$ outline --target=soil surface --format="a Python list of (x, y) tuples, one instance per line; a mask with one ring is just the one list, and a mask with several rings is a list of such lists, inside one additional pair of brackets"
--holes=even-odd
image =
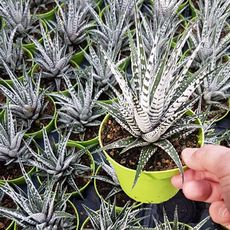
[[(16, 208), (16, 204), (13, 201), (8, 195), (4, 195), (4, 196), (1, 202), (0, 203), (1, 206), (7, 208), (12, 208), (12, 209)], [(2, 217), (0, 217), (0, 230), (4, 230), (8, 228), (7, 227), (11, 224), (12, 221), (10, 219)]]
[[(85, 136), (84, 134), (84, 139), (83, 141), (87, 141), (92, 139), (98, 136), (99, 128), (101, 127), (97, 126), (93, 126), (95, 127), (86, 127)], [(80, 135), (78, 134), (72, 133), (70, 136), (70, 140), (78, 141), (82, 141), (80, 140)]]
[[(129, 197), (122, 191), (113, 196), (109, 198), (111, 199), (110, 203), (113, 204), (114, 198), (115, 196), (116, 198), (116, 205), (119, 207), (124, 207), (127, 202), (132, 202), (130, 203), (131, 205), (136, 202), (135, 201)], [(96, 180), (96, 183), (99, 194), (105, 199), (110, 192), (113, 188), (114, 186), (112, 184), (105, 182), (101, 180)], [(98, 175), (106, 177), (111, 177), (103, 170), (105, 169), (100, 168)]]
[[(178, 167), (176, 165), (166, 152), (159, 148), (158, 147), (157, 153), (152, 156), (147, 163), (144, 168), (144, 170), (149, 171), (159, 171), (173, 169)], [(136, 169), (141, 150), (141, 148), (134, 148), (121, 155), (120, 156), (121, 149), (117, 149), (107, 150), (108, 154), (117, 162), (124, 166), (132, 169)], [(111, 143), (122, 138), (130, 136), (130, 134), (125, 130), (112, 118), (110, 118), (105, 125), (105, 127), (102, 133), (102, 141), (104, 146), (107, 144)], [(179, 154), (179, 157), (183, 149), (187, 147), (198, 147), (198, 140), (197, 136), (198, 134), (198, 130), (185, 139), (171, 138), (170, 142), (171, 142)]]
[[(10, 180), (15, 179), (22, 176), (22, 174), (21, 169), (19, 164), (15, 163), (9, 164), (10, 165), (5, 165), (5, 162), (0, 162), (0, 180), (7, 179), (5, 180)], [(28, 172), (33, 168), (31, 166), (27, 166), (25, 165), (24, 167), (27, 173)]]
[(42, 114), (40, 114), (39, 118), (32, 123), (31, 127), (28, 131), (28, 133), (35, 132), (40, 130), (44, 127), (48, 125), (52, 118), (45, 119), (41, 119), (44, 117), (49, 116), (53, 117), (55, 110), (55, 105), (52, 100), (48, 97), (45, 97), (45, 103), (48, 99), (49, 102)]
[(38, 5), (37, 7), (35, 3), (31, 9), (31, 13), (42, 14), (49, 12), (52, 10), (56, 7), (56, 3), (54, 2), (50, 2), (52, 3), (45, 4), (45, 7), (42, 7)]

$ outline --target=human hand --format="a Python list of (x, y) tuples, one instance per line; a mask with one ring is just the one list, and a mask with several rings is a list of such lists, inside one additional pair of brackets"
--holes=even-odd
[(198, 149), (196, 148), (188, 148), (182, 151), (182, 158), (189, 169), (185, 171), (184, 178), (184, 185), (182, 182), (181, 175), (174, 176), (172, 179), (172, 184), (176, 187), (182, 189), (185, 196), (189, 199), (197, 201), (201, 201), (211, 203), (209, 210), (210, 215), (214, 222), (218, 223), (230, 229), (230, 149), (222, 146), (214, 145), (206, 145)]

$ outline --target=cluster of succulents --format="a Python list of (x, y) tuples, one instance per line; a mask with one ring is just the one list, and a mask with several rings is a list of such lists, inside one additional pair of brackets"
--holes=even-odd
[[(205, 0), (188, 1), (180, 0), (165, 1), (121, 0), (1, 0), (0, 5), (0, 73), (0, 163), (3, 168), (15, 167), (26, 183), (25, 192), (14, 177), (6, 178), (0, 174), (0, 194), (6, 194), (14, 201), (17, 208), (12, 209), (0, 207), (0, 216), (11, 219), (24, 229), (76, 229), (76, 215), (69, 212), (68, 201), (75, 191), (83, 199), (82, 188), (87, 186), (93, 178), (105, 181), (113, 185), (114, 189), (101, 204), (99, 211), (84, 207), (93, 229), (138, 229), (143, 218), (138, 217), (143, 210), (135, 208), (128, 203), (118, 214), (114, 204), (106, 203), (112, 195), (122, 190), (119, 176), (113, 166), (104, 162), (99, 163), (110, 176), (112, 180), (94, 175), (94, 161), (89, 150), (97, 148), (96, 153), (107, 152), (110, 157), (117, 153), (125, 163), (124, 157), (128, 154), (135, 157), (134, 177), (127, 178), (134, 189), (143, 172), (155, 156), (161, 158), (158, 153), (164, 153), (164, 158), (169, 159), (183, 176), (183, 163), (180, 157), (180, 150), (174, 146), (176, 138), (186, 140), (199, 131), (205, 129), (205, 143), (222, 143), (229, 147), (230, 139), (229, 129), (216, 134), (212, 125), (227, 114), (230, 108), (230, 62), (229, 58), (230, 38), (229, 24), (230, 8), (230, 0), (209, 1)], [(114, 139), (103, 141), (108, 137), (103, 133), (104, 125), (110, 126), (109, 122), (117, 125), (112, 132)], [(164, 224), (155, 221), (156, 229), (175, 229), (164, 213)], [(106, 124), (104, 118), (108, 112), (110, 119)], [(40, 187), (33, 181), (37, 176), (40, 182)], [(174, 222), (178, 225), (177, 215)], [(119, 134), (115, 137), (117, 129)]]

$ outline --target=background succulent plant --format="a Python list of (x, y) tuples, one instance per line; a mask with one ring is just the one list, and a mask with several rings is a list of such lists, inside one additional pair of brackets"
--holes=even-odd
[(15, 116), (22, 121), (26, 128), (30, 128), (31, 123), (35, 120), (39, 118), (47, 106), (48, 102), (45, 102), (45, 91), (40, 91), (40, 77), (34, 85), (32, 79), (24, 70), (24, 77), (22, 81), (18, 80), (16, 76), (15, 76), (4, 62), (3, 63), (9, 76), (12, 81), (12, 85), (6, 84), (8, 86), (0, 85), (0, 89), (6, 97), (10, 104), (2, 106), (5, 107), (9, 106), (10, 109)]
[[(42, 69), (42, 78), (50, 79), (54, 80), (56, 88), (56, 90), (60, 90), (61, 79), (62, 79), (64, 73), (68, 75), (72, 70), (70, 67), (70, 60), (72, 56), (72, 53), (67, 53), (67, 44), (63, 44), (56, 30), (54, 33), (54, 36), (52, 40), (51, 35), (46, 33), (42, 25), (41, 26), (41, 32), (43, 40), (43, 45), (41, 44), (36, 40), (32, 38), (31, 39), (34, 43), (36, 46), (37, 51), (36, 52), (36, 56), (35, 61)], [(54, 90), (54, 86), (52, 89)]]
[(62, 183), (66, 182), (66, 186), (67, 184), (80, 194), (80, 189), (76, 183), (75, 176), (85, 177), (87, 173), (92, 173), (90, 166), (85, 165), (82, 163), (82, 159), (83, 155), (87, 153), (86, 149), (79, 149), (74, 147), (68, 148), (67, 143), (69, 139), (69, 134), (60, 138), (58, 143), (55, 146), (55, 142), (50, 141), (45, 129), (43, 129), (43, 139), (44, 149), (40, 149), (40, 153), (38, 154), (31, 149), (30, 153), (33, 158), (28, 160), (29, 164), (36, 167), (39, 171), (41, 176), (47, 176), (47, 175), (51, 176), (54, 181)]
[(229, 8), (230, 10), (230, 1), (221, 0), (217, 1), (215, 0), (211, 2), (206, 0), (198, 0), (197, 3), (200, 9), (196, 9), (194, 5), (193, 6), (197, 15), (198, 23), (194, 24), (194, 27), (190, 36), (191, 41), (189, 46), (196, 47), (202, 41), (204, 41), (199, 51), (194, 64), (196, 66), (205, 62), (211, 57), (212, 64), (215, 69), (216, 62), (229, 53), (228, 51), (230, 44), (230, 36), (228, 27), (226, 22), (228, 17), (230, 13)]
[(56, 12), (57, 25), (56, 25), (59, 32), (61, 36), (64, 40), (64, 43), (68, 45), (70, 51), (73, 51), (76, 46), (76, 45), (80, 44), (86, 40), (86, 37), (88, 32), (94, 25), (93, 21), (90, 18), (89, 10), (85, 2), (81, 0), (69, 0), (65, 2), (64, 6), (62, 6), (57, 3), (59, 8), (59, 12), (57, 14)]
[(25, 131), (21, 130), (18, 129), (16, 118), (15, 120), (10, 110), (8, 108), (5, 112), (4, 116), (0, 123), (0, 160), (1, 162), (5, 162), (6, 165), (17, 162), (20, 157), (24, 162), (26, 158), (27, 160), (29, 156), (27, 145), (29, 145), (31, 141), (31, 139), (26, 140), (23, 138)]
[(86, 211), (90, 221), (94, 230), (108, 229), (113, 230), (122, 229), (126, 230), (127, 229), (138, 229), (140, 221), (147, 217), (138, 217), (138, 214), (143, 210), (139, 209), (133, 209), (133, 205), (129, 207), (129, 203), (126, 203), (126, 204), (119, 213), (117, 212), (115, 207), (116, 205), (116, 200), (113, 201), (115, 202), (111, 205), (110, 203), (105, 203), (102, 199), (101, 202), (100, 208), (97, 212), (91, 209), (84, 205), (85, 206), (83, 206)]
[(28, 33), (34, 32), (32, 33), (38, 32), (37, 28), (33, 25), (34, 23), (37, 19), (32, 16), (30, 12), (30, 0), (2, 0), (0, 3), (0, 16), (2, 16), (6, 22), (8, 27), (9, 26), (12, 30), (17, 27), (17, 33), (22, 37), (26, 37)]
[(17, 205), (17, 209), (12, 209), (1, 207), (0, 208), (1, 215), (13, 220), (20, 226), (24, 229), (30, 230), (35, 229), (39, 230), (52, 229), (63, 229), (70, 230), (76, 228), (74, 224), (74, 216), (66, 212), (67, 202), (68, 198), (64, 194), (64, 190), (58, 190), (60, 185), (54, 186), (52, 182), (46, 185), (46, 187), (36, 188), (34, 184), (30, 178), (26, 173), (22, 165), (21, 164), (22, 171), (27, 185), (27, 189), (26, 193), (19, 187), (17, 185), (16, 190), (10, 185), (6, 182), (0, 189), (2, 191), (10, 197)]
[[(100, 107), (96, 103), (103, 90), (102, 88), (99, 92), (95, 92), (95, 90), (93, 87), (93, 78), (90, 72), (86, 71), (81, 71), (81, 77), (78, 75), (77, 79), (78, 83), (75, 87), (73, 86), (68, 78), (64, 76), (65, 81), (68, 89), (69, 95), (66, 96), (61, 94), (51, 94), (57, 101), (57, 103), (60, 107), (58, 111), (58, 117), (60, 124), (59, 128), (62, 129), (71, 130), (71, 132), (80, 135), (81, 140), (84, 140), (85, 131), (87, 127), (99, 126), (101, 122), (100, 117), (105, 114), (105, 110)], [(85, 77), (86, 81), (84, 86), (80, 79), (84, 77)]]

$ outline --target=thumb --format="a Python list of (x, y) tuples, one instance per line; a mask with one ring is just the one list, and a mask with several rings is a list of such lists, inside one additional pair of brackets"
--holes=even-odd
[(225, 176), (230, 174), (230, 168), (228, 164), (229, 164), (230, 160), (230, 149), (222, 146), (214, 145), (206, 145), (198, 149), (194, 148), (186, 148), (182, 153), (182, 157), (186, 165), (190, 168), (194, 170), (203, 171), (207, 171), (212, 173), (218, 177), (221, 178)]

